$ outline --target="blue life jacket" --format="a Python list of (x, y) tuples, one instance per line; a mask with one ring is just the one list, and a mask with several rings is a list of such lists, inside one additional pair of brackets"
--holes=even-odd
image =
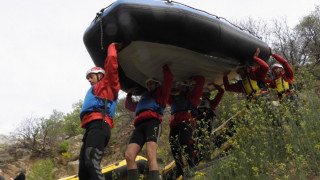
[(185, 93), (180, 93), (179, 95), (175, 96), (174, 97), (173, 101), (171, 105), (171, 113), (172, 115), (178, 112), (182, 111), (186, 111), (191, 110), (191, 112), (193, 115), (197, 115), (198, 113), (197, 108), (193, 106), (189, 100), (186, 97)]
[(152, 97), (152, 93), (148, 92), (144, 94), (143, 94), (137, 105), (135, 112), (136, 115), (140, 115), (138, 114), (144, 111), (149, 110), (159, 113), (162, 116), (164, 112), (165, 106), (163, 106), (156, 102), (156, 100)]
[(93, 92), (94, 84), (88, 91), (85, 97), (84, 101), (80, 114), (80, 118), (82, 119), (86, 113), (91, 112), (100, 112), (103, 114), (107, 115), (112, 118), (113, 118), (115, 114), (118, 97), (115, 98), (115, 100), (108, 100), (95, 95)]

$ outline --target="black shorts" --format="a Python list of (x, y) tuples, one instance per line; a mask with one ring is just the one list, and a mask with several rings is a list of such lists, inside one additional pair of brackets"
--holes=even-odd
[(97, 148), (100, 150), (104, 150), (104, 149), (107, 145), (110, 139), (111, 134), (111, 130), (108, 123), (104, 122), (101, 121), (103, 120), (96, 120), (89, 122), (86, 126), (86, 131), (84, 135), (82, 140), (83, 142), (83, 146), (86, 147), (92, 147)]
[(129, 143), (135, 143), (139, 145), (142, 148), (145, 143), (148, 142), (152, 141), (157, 143), (159, 140), (161, 132), (161, 124), (159, 120), (155, 118), (153, 119), (145, 120), (136, 126), (131, 136)]

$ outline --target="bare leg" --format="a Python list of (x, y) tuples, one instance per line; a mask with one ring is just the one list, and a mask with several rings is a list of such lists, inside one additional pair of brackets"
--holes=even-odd
[(138, 169), (137, 165), (135, 161), (136, 158), (138, 154), (141, 149), (141, 148), (138, 144), (134, 143), (130, 143), (128, 146), (125, 156), (127, 163), (128, 170), (134, 169)]
[(158, 144), (152, 141), (148, 142), (146, 144), (147, 157), (149, 165), (149, 171), (158, 170), (159, 170), (156, 156), (158, 145)]

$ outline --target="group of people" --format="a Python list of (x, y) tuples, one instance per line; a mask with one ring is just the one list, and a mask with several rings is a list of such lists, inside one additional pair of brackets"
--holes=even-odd
[[(149, 179), (159, 179), (159, 169), (156, 156), (159, 138), (161, 134), (161, 126), (162, 118), (166, 105), (170, 105), (171, 109), (170, 129), (169, 140), (171, 150), (176, 166), (176, 178), (181, 179), (185, 176), (187, 166), (193, 167), (200, 161), (206, 157), (203, 152), (208, 152), (207, 148), (199, 148), (198, 143), (206, 144), (212, 130), (212, 120), (215, 115), (214, 111), (223, 97), (224, 91), (219, 85), (212, 83), (205, 85), (205, 81), (204, 77), (197, 75), (189, 79), (176, 82), (174, 88), (173, 85), (174, 76), (167, 64), (162, 67), (163, 75), (163, 81), (150, 77), (145, 81), (146, 91), (137, 102), (131, 97), (135, 94), (136, 88), (132, 88), (127, 92), (127, 96), (125, 102), (125, 108), (135, 113), (134, 124), (135, 128), (131, 136), (125, 155), (127, 166), (128, 179), (133, 180), (139, 179), (139, 171), (135, 160), (145, 143), (149, 168)], [(86, 77), (91, 85), (86, 95), (80, 114), (82, 128), (86, 129), (83, 139), (83, 144), (80, 151), (79, 163), (79, 178), (84, 180), (89, 179), (104, 179), (100, 165), (104, 150), (110, 138), (110, 132), (114, 125), (113, 121), (120, 88), (118, 73), (117, 50), (122, 49), (122, 44), (118, 43), (111, 43), (108, 48), (108, 54), (104, 64), (104, 69), (100, 67), (95, 67), (88, 70)], [(225, 73), (223, 79), (225, 90), (234, 92), (245, 93), (249, 101), (263, 97), (268, 97), (267, 84), (272, 88), (275, 88), (280, 99), (284, 98), (297, 99), (293, 86), (293, 75), (292, 70), (286, 60), (275, 54), (272, 54), (280, 64), (275, 65), (272, 70), (275, 76), (275, 80), (267, 80), (266, 75), (269, 67), (265, 62), (258, 57), (260, 51), (258, 48), (253, 57), (258, 66), (252, 69), (248, 66), (238, 66), (237, 71), (242, 79), (235, 84), (229, 84), (227, 73)], [(211, 93), (215, 88), (218, 92), (214, 99), (210, 99)]]
[(280, 117), (276, 108), (272, 103), (268, 89), (274, 89), (280, 103), (290, 107), (289, 108), (293, 114), (297, 115), (298, 119), (295, 123), (299, 125), (301, 116), (298, 112), (300, 105), (300, 100), (295, 90), (294, 83), (294, 74), (292, 69), (287, 61), (279, 55), (273, 53), (271, 49), (270, 50), (272, 56), (277, 62), (272, 65), (270, 69), (273, 75), (273, 79), (267, 79), (267, 75), (269, 68), (268, 64), (259, 58), (260, 49), (258, 48), (253, 57), (253, 59), (258, 66), (253, 68), (247, 64), (243, 64), (238, 66), (236, 71), (242, 79), (233, 84), (229, 84), (228, 76), (228, 72), (225, 73), (223, 77), (223, 83), (226, 91), (228, 91), (240, 93), (244, 93), (246, 96), (248, 101), (254, 106), (263, 106), (263, 108), (268, 109), (271, 117), (273, 120), (273, 125), (278, 125), (279, 127), (283, 123)]
[[(27, 173), (26, 169), (22, 168), (21, 169), (19, 175), (18, 174), (15, 178), (11, 177), (10, 176), (9, 180), (25, 180), (26, 178), (26, 173)], [(3, 172), (0, 168), (0, 180), (5, 180), (5, 178), (3, 176)]]

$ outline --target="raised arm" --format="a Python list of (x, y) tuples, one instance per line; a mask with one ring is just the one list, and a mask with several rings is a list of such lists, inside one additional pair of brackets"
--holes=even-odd
[(225, 90), (228, 91), (240, 93), (244, 92), (243, 91), (241, 83), (241, 81), (239, 81), (234, 84), (229, 84), (228, 76), (229, 72), (225, 72), (223, 78), (223, 82)]
[(129, 90), (126, 97), (125, 104), (125, 108), (132, 112), (135, 112), (138, 102), (134, 102), (132, 98), (133, 93), (135, 92), (136, 88), (133, 88)]
[(258, 57), (259, 53), (260, 53), (260, 49), (258, 47), (257, 49), (253, 56), (254, 61), (258, 64), (258, 67), (257, 67), (253, 69), (251, 74), (250, 75), (251, 78), (255, 80), (260, 80), (264, 81), (268, 72), (269, 67), (267, 63)]
[[(114, 95), (113, 99), (117, 96), (120, 89), (120, 86), (118, 72), (118, 63), (117, 52), (117, 48), (120, 48), (120, 45), (117, 43), (113, 43), (109, 45), (108, 50), (108, 55), (106, 59), (105, 60), (104, 66), (105, 72), (105, 76), (100, 80), (103, 81), (100, 86), (107, 86), (105, 87), (109, 90), (108, 91), (112, 91), (113, 97)], [(108, 94), (112, 94), (109, 92), (108, 92)]]
[(216, 108), (219, 104), (222, 99), (222, 98), (224, 94), (224, 90), (218, 85), (213, 83), (214, 87), (218, 90), (218, 93), (213, 100), (210, 100), (210, 106), (212, 110), (215, 110)]
[(283, 67), (285, 72), (285, 76), (291, 80), (293, 81), (294, 77), (294, 74), (292, 69), (288, 62), (283, 58), (280, 55), (276, 54), (272, 54), (272, 55)]
[(161, 68), (163, 68), (163, 82), (161, 86), (160, 90), (156, 91), (153, 96), (160, 105), (165, 106), (168, 102), (172, 86), (173, 76), (173, 75), (168, 65), (165, 65)]
[(205, 80), (203, 76), (196, 76), (192, 78), (193, 82), (194, 80), (196, 84), (195, 83), (194, 87), (191, 92), (190, 91), (187, 95), (188, 100), (192, 103), (192, 105), (196, 107), (199, 104), (201, 95), (202, 95), (202, 92), (204, 85)]

